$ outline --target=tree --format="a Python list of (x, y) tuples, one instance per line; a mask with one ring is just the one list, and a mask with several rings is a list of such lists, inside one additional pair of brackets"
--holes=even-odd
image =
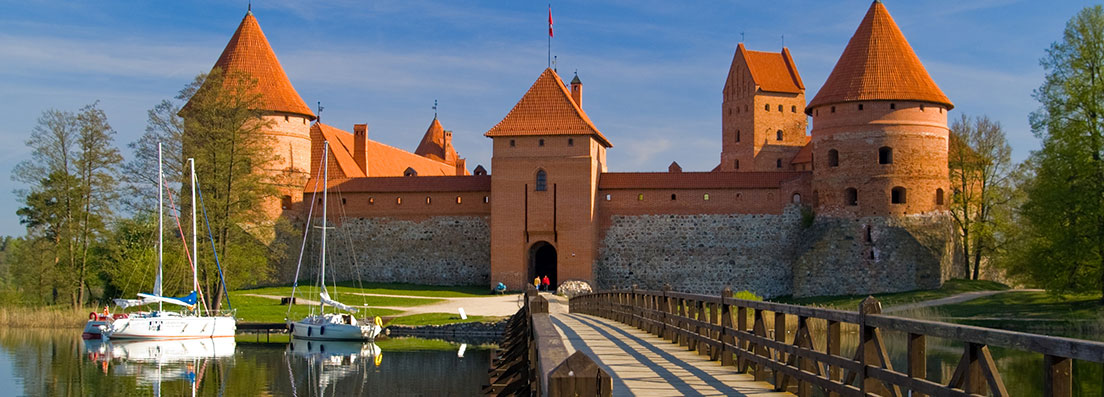
[(84, 107), (77, 115), (78, 132), (76, 165), (81, 219), (79, 221), (80, 262), (77, 266), (78, 294), (77, 305), (85, 303), (86, 282), (90, 274), (89, 253), (94, 240), (106, 231), (106, 223), (112, 217), (112, 205), (118, 196), (116, 178), (117, 167), (122, 163), (122, 156), (114, 145), (114, 131), (107, 122), (106, 114), (94, 103)]
[(982, 260), (987, 260), (996, 247), (994, 213), (998, 208), (1007, 204), (1009, 197), (1009, 175), (1012, 170), (1011, 148), (1000, 124), (984, 116), (974, 118), (962, 115), (952, 123), (949, 156), (949, 167), (953, 193), (950, 209), (963, 242), (962, 246), (967, 276), (971, 274), (972, 261), (972, 279), (979, 279)]
[(1035, 178), (1027, 187), (1027, 201), (1021, 210), (1030, 230), (1025, 255), (1019, 260), (1026, 262), (1023, 274), (1033, 281), (1050, 289), (1072, 291), (1104, 290), (1104, 164), (1102, 120), (1104, 101), (1104, 7), (1097, 5), (1080, 10), (1067, 24), (1061, 41), (1052, 44), (1041, 63), (1046, 71), (1045, 81), (1033, 94), (1042, 106), (1031, 115), (1032, 130), (1042, 141), (1042, 148), (1032, 155), (1036, 163)]

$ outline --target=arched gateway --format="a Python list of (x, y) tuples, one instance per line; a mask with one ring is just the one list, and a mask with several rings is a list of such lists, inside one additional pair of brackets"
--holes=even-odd
[(532, 245), (529, 250), (529, 263), (530, 275), (529, 280), (539, 277), (543, 279), (546, 275), (550, 281), (550, 288), (554, 288), (558, 285), (557, 272), (557, 255), (556, 248), (551, 244), (545, 241), (541, 241)]

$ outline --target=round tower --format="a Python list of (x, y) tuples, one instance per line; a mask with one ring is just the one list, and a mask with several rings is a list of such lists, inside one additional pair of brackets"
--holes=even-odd
[(814, 163), (813, 186), (818, 212), (830, 215), (857, 216), (876, 216), (916, 214), (946, 209), (949, 198), (947, 113), (954, 106), (933, 81), (882, 3), (875, 0), (823, 86), (805, 110), (813, 119), (812, 138)]

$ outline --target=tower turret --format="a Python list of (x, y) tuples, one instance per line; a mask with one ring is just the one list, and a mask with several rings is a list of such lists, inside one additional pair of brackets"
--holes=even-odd
[(818, 208), (822, 213), (853, 216), (914, 214), (946, 209), (948, 182), (947, 150), (948, 144), (947, 112), (954, 106), (933, 81), (882, 3), (874, 1), (823, 86), (804, 111), (813, 117), (812, 137), (814, 169), (813, 187)]

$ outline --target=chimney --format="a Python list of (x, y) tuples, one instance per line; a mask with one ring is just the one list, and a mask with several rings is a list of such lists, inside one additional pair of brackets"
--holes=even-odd
[(455, 175), (460, 176), (467, 175), (466, 164), (466, 159), (458, 158), (456, 161), (455, 171)]
[(571, 90), (571, 96), (573, 100), (580, 108), (582, 107), (581, 103), (582, 85), (581, 81), (576, 73), (570, 84)]
[(354, 160), (358, 166), (367, 177), (368, 174), (366, 158), (367, 134), (367, 124), (354, 124)]

